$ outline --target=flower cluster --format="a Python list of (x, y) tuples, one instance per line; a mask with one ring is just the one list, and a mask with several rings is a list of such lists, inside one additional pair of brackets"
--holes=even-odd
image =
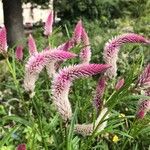
[[(106, 43), (104, 48), (103, 57), (105, 64), (98, 64), (90, 63), (91, 57), (91, 50), (89, 38), (87, 33), (85, 29), (82, 24), (80, 19), (74, 29), (73, 36), (69, 40), (56, 47), (52, 47), (48, 44), (43, 50), (39, 52), (37, 48), (36, 43), (32, 35), (29, 35), (28, 40), (29, 58), (25, 65), (24, 85), (25, 91), (33, 93), (35, 88), (35, 84), (38, 79), (39, 75), (45, 67), (52, 82), (51, 91), (52, 89), (52, 99), (56, 107), (58, 112), (62, 118), (65, 122), (71, 119), (72, 115), (72, 109), (71, 104), (68, 97), (71, 86), (74, 80), (83, 77), (87, 77), (102, 73), (100, 77), (95, 91), (96, 91), (93, 100), (94, 106), (98, 113), (96, 121), (94, 123), (86, 124), (75, 124), (75, 131), (83, 135), (87, 135), (91, 134), (95, 130), (102, 131), (107, 125), (107, 120), (109, 117), (108, 109), (103, 98), (105, 92), (107, 81), (112, 78), (117, 76), (117, 65), (118, 55), (120, 48), (123, 44), (130, 43), (135, 43), (150, 44), (150, 40), (147, 39), (140, 35), (133, 33), (129, 33), (118, 36), (110, 40)], [(143, 89), (146, 96), (150, 96), (150, 63), (145, 68), (143, 72), (140, 76), (136, 84), (139, 89)], [(74, 58), (78, 55), (69, 51), (75, 46), (81, 45), (82, 47), (79, 56), (80, 60), (80, 64), (70, 66), (60, 69), (60, 66), (65, 60)], [(150, 100), (146, 99), (139, 102), (137, 113), (137, 118), (143, 118), (150, 109)], [(53, 21), (54, 17), (53, 15), (53, 11), (51, 11), (45, 23), (44, 30), (44, 35), (47, 37), (51, 36), (53, 31)], [(0, 31), (0, 53), (5, 54), (7, 53), (7, 45), (6, 30), (4, 26)], [(23, 46), (19, 44), (16, 48), (16, 59), (19, 61), (23, 61)], [(122, 79), (119, 79), (115, 87), (114, 86), (115, 92), (120, 90), (124, 85), (125, 81), (123, 77)], [(18, 146), (18, 149), (22, 149), (20, 147), (24, 147), (23, 149), (26, 149), (25, 144)]]

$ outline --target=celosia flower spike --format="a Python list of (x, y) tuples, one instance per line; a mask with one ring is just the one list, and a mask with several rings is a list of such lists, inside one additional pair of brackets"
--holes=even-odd
[(150, 88), (150, 64), (148, 64), (145, 68), (141, 75), (140, 76), (137, 83), (138, 86), (144, 89)]
[(53, 11), (51, 11), (50, 14), (49, 14), (47, 19), (45, 23), (44, 30), (44, 35), (49, 36), (52, 34), (52, 28), (54, 16), (53, 15)]
[(124, 78), (121, 79), (120, 78), (116, 84), (115, 88), (117, 91), (121, 89), (120, 88), (124, 85)]
[[(100, 132), (105, 129), (107, 125), (107, 121), (105, 121), (100, 124), (99, 123), (104, 116), (108, 110), (107, 108), (103, 108), (100, 113), (97, 119), (96, 120), (94, 125), (94, 123), (88, 124), (79, 124), (75, 125), (74, 129), (76, 133), (77, 131), (77, 133), (82, 135), (84, 136), (91, 135), (93, 131), (97, 128), (97, 133)], [(108, 119), (109, 115), (106, 115), (104, 119), (106, 119), (104, 120)], [(98, 129), (97, 127), (98, 125)]]
[(7, 42), (6, 29), (5, 27), (4, 27), (0, 29), (0, 53), (6, 53), (7, 51)]
[(81, 41), (82, 29), (83, 27), (82, 26), (82, 22), (80, 19), (75, 27), (73, 37), (74, 40), (78, 45)]
[(70, 103), (68, 99), (69, 90), (73, 80), (78, 79), (76, 78), (91, 76), (99, 73), (105, 70), (111, 66), (104, 64), (79, 64), (81, 65), (71, 66), (62, 70), (57, 74), (56, 75), (53, 81), (52, 88), (52, 94), (54, 103), (59, 113), (65, 122), (67, 120), (72, 116), (72, 112)]
[(102, 101), (103, 96), (106, 86), (106, 79), (103, 77), (99, 79), (96, 89), (96, 93), (93, 100), (94, 106), (95, 107), (97, 111), (101, 109), (103, 105), (103, 99)]
[(129, 34), (124, 34), (116, 37), (111, 40), (108, 41), (105, 45), (103, 55), (104, 60), (106, 64), (111, 64), (112, 66), (111, 68), (107, 70), (106, 75), (110, 78), (115, 77), (117, 74), (117, 63), (116, 65), (118, 58), (118, 54), (120, 46), (121, 46), (126, 43), (137, 43), (150, 44), (150, 40), (145, 39), (143, 36), (137, 34), (131, 33), (127, 33)]
[(30, 55), (34, 55), (34, 54), (38, 53), (37, 50), (36, 44), (34, 39), (31, 34), (30, 34), (28, 38), (28, 43), (29, 53)]
[(16, 59), (22, 61), (23, 57), (23, 46), (22, 45), (18, 45), (16, 48), (16, 53), (15, 51), (16, 57)]
[(28, 150), (26, 148), (26, 144), (20, 144), (17, 146), (17, 150)]
[(25, 66), (25, 70), (24, 87), (26, 91), (28, 91), (33, 92), (35, 87), (35, 83), (38, 78), (39, 74), (46, 65), (47, 64), (51, 62), (52, 61), (58, 60), (56, 61), (58, 61), (66, 59), (74, 58), (76, 55), (73, 53), (62, 51), (56, 50), (52, 50), (54, 51), (44, 51), (40, 53), (38, 53), (30, 57), (26, 65)]
[[(62, 61), (52, 61), (46, 65), (46, 68), (49, 78), (51, 78), (55, 75), (56, 71), (64, 61), (65, 60), (60, 60)], [(68, 51), (74, 46), (74, 42), (72, 39), (62, 44), (56, 48), (57, 50), (64, 51)]]
[(146, 113), (150, 111), (150, 100), (144, 100), (140, 102), (138, 106), (138, 110), (136, 116), (138, 117), (136, 118), (143, 119), (146, 114)]
[(83, 47), (80, 53), (80, 55), (81, 63), (89, 63), (91, 59), (91, 49), (90, 45), (89, 38), (84, 28), (82, 30), (81, 40), (82, 38)]

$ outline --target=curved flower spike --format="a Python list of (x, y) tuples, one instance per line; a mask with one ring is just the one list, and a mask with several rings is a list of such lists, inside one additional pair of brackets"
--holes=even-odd
[[(58, 69), (63, 62), (65, 60), (60, 60), (62, 61), (57, 62), (59, 61), (51, 61), (50, 63), (46, 64), (46, 68), (49, 78), (54, 77), (55, 74), (57, 69)], [(68, 51), (74, 46), (74, 42), (72, 39), (62, 44), (56, 48), (57, 50), (64, 51)]]
[(95, 96), (93, 100), (94, 106), (95, 107), (97, 111), (101, 109), (103, 105), (103, 100), (102, 99), (106, 86), (106, 80), (104, 77), (99, 79), (96, 89), (96, 93)]
[(110, 65), (104, 64), (79, 64), (81, 65), (72, 66), (62, 69), (55, 77), (53, 81), (52, 88), (52, 94), (54, 103), (59, 113), (65, 122), (66, 121), (72, 116), (72, 112), (70, 103), (68, 99), (69, 90), (73, 80), (78, 79), (76, 78), (91, 76), (100, 73), (110, 67)]
[(84, 46), (81, 51), (80, 54), (80, 58), (82, 63), (87, 63), (88, 64), (90, 62), (91, 58), (91, 49), (90, 45), (89, 38), (84, 28), (82, 30), (81, 40), (82, 38), (83, 46)]
[(28, 38), (28, 43), (29, 53), (30, 55), (34, 55), (34, 54), (38, 53), (37, 50), (36, 44), (34, 39), (31, 34), (30, 34)]
[(74, 31), (73, 38), (74, 39), (76, 43), (80, 43), (81, 41), (82, 29), (83, 29), (82, 25), (82, 21), (80, 19), (75, 27)]
[(116, 84), (115, 88), (117, 91), (121, 89), (120, 88), (124, 85), (124, 78), (123, 78), (119, 80), (118, 81)]
[(144, 100), (140, 102), (138, 106), (138, 110), (136, 116), (138, 117), (136, 118), (143, 119), (147, 112), (150, 111), (150, 100)]
[[(95, 128), (96, 130), (97, 126), (98, 126), (97, 133), (98, 132), (100, 132), (105, 129), (107, 125), (107, 121), (102, 122), (99, 126), (99, 123), (104, 116), (108, 110), (107, 108), (103, 108), (101, 111), (100, 115), (98, 117), (95, 122), (95, 125), (94, 123), (88, 124), (79, 124), (75, 125), (74, 129), (76, 133), (77, 131), (77, 133), (82, 135), (84, 136), (91, 135)], [(105, 115), (107, 116), (103, 119), (105, 120), (108, 119), (109, 115)]]
[(30, 91), (33, 92), (35, 87), (35, 83), (38, 78), (39, 74), (45, 66), (48, 63), (55, 60), (59, 61), (61, 60), (73, 58), (76, 56), (74, 53), (66, 52), (64, 51), (55, 50), (51, 51), (44, 51), (40, 53), (37, 53), (37, 54), (30, 57), (26, 65), (25, 66), (25, 74), (24, 83), (24, 87), (26, 91)]
[(22, 61), (23, 57), (23, 46), (22, 45), (18, 45), (16, 48), (16, 53), (15, 51), (16, 57), (16, 59)]
[(112, 67), (106, 71), (106, 76), (108, 76), (110, 78), (115, 77), (117, 74), (117, 63), (116, 65), (118, 58), (118, 54), (120, 47), (121, 46), (126, 43), (137, 43), (150, 44), (150, 40), (145, 39), (143, 36), (137, 34), (131, 33), (126, 33), (128, 34), (124, 34), (116, 37), (111, 40), (108, 41), (105, 45), (103, 54), (103, 58), (105, 63), (113, 65), (112, 66)]
[(51, 11), (50, 14), (49, 14), (47, 19), (45, 23), (44, 30), (44, 35), (49, 36), (52, 34), (52, 30), (53, 20), (54, 16), (53, 15), (53, 11)]
[(6, 32), (6, 28), (4, 27), (0, 29), (0, 53), (6, 53), (7, 51), (7, 41)]
[(137, 82), (137, 84), (140, 88), (141, 87), (145, 89), (150, 88), (150, 64), (148, 64), (145, 68), (141, 75), (140, 76)]

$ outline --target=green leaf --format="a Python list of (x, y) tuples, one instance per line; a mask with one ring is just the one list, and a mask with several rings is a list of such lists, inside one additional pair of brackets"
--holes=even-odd
[(8, 143), (8, 141), (11, 137), (13, 133), (17, 131), (20, 127), (22, 125), (18, 125), (16, 126), (9, 131), (3, 138), (0, 142), (0, 147), (2, 147), (7, 141)]
[(28, 126), (32, 127), (32, 124), (28, 121), (20, 117), (16, 116), (5, 116), (7, 117), (3, 117), (4, 122), (5, 121), (10, 120), (21, 123), (22, 124), (26, 126)]

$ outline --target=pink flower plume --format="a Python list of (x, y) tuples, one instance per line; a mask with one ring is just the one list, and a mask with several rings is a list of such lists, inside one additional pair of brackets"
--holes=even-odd
[(143, 119), (146, 114), (146, 113), (150, 111), (150, 100), (143, 100), (142, 102), (141, 100), (138, 106), (137, 115), (136, 113), (137, 118), (142, 119)]
[(95, 122), (96, 123), (84, 124), (76, 124), (75, 127), (75, 132), (77, 132), (77, 133), (82, 135), (84, 136), (91, 135), (94, 129), (96, 129), (98, 126), (97, 132), (100, 132), (105, 129), (107, 125), (107, 120), (109, 116), (109, 114), (105, 116), (104, 120), (105, 119), (106, 121), (105, 121), (100, 124), (99, 123), (104, 116), (108, 110), (106, 107), (102, 109), (98, 117)]
[(35, 83), (38, 78), (39, 74), (46, 65), (47, 64), (51, 62), (52, 61), (58, 60), (56, 61), (58, 61), (66, 59), (74, 58), (76, 55), (72, 53), (63, 51), (55, 50), (51, 51), (44, 51), (40, 53), (38, 53), (30, 57), (25, 67), (25, 74), (24, 83), (24, 87), (26, 91), (30, 91), (33, 92), (35, 87)]
[(137, 43), (150, 44), (150, 40), (145, 39), (143, 36), (137, 34), (131, 33), (126, 33), (128, 34), (124, 34), (116, 37), (111, 40), (108, 41), (105, 45), (103, 54), (103, 58), (106, 64), (111, 64), (112, 66), (111, 68), (107, 70), (106, 75), (110, 78), (115, 77), (117, 74), (117, 63), (116, 65), (118, 58), (118, 53), (121, 46), (126, 43)]
[(99, 79), (96, 89), (96, 93), (93, 100), (94, 103), (94, 107), (98, 110), (97, 111), (102, 108), (103, 102), (103, 98), (102, 100), (103, 96), (106, 86), (106, 79), (103, 77)]
[(6, 53), (7, 51), (7, 42), (6, 29), (5, 27), (4, 27), (0, 29), (0, 53)]
[(116, 84), (115, 88), (117, 91), (121, 89), (120, 88), (124, 85), (124, 78), (121, 79), (120, 78)]
[(44, 35), (49, 36), (52, 34), (52, 30), (53, 20), (54, 16), (53, 15), (53, 11), (51, 11), (50, 14), (49, 14), (47, 19), (45, 23), (44, 30)]
[[(65, 60), (60, 60), (62, 61), (52, 61), (46, 65), (46, 69), (49, 76), (49, 78), (51, 78), (55, 75), (56, 71), (61, 65), (64, 61)], [(62, 44), (56, 48), (57, 50), (64, 51), (68, 51), (74, 46), (74, 42), (72, 39)]]
[(35, 41), (31, 34), (30, 34), (28, 38), (28, 42), (29, 54), (32, 55), (36, 54), (37, 53), (37, 49)]
[(83, 45), (83, 47), (80, 53), (80, 58), (82, 63), (89, 63), (91, 59), (91, 49), (90, 45), (89, 38), (84, 28), (82, 28), (82, 33), (81, 37)]
[(145, 68), (141, 75), (140, 76), (137, 83), (139, 87), (141, 87), (145, 89), (146, 88), (150, 88), (150, 64), (148, 64)]
[(17, 146), (17, 150), (26, 150), (26, 144), (20, 144)]
[(65, 68), (58, 73), (55, 77), (53, 81), (52, 87), (52, 91), (53, 99), (55, 105), (59, 113), (63, 119), (64, 120), (66, 121), (67, 120), (72, 116), (72, 112), (70, 103), (68, 99), (69, 90), (73, 80), (74, 80), (81, 77), (86, 77), (94, 75), (102, 72), (103, 71), (104, 71), (110, 67), (110, 65), (104, 64), (79, 64), (81, 65), (72, 66)]
[(18, 45), (16, 48), (16, 53), (15, 51), (16, 57), (17, 60), (21, 60), (22, 62), (23, 56), (23, 46), (22, 45)]
[(82, 26), (82, 22), (83, 21), (79, 20), (76, 26), (75, 26), (73, 38), (74, 39), (76, 43), (80, 43), (81, 41), (82, 29), (83, 27)]

